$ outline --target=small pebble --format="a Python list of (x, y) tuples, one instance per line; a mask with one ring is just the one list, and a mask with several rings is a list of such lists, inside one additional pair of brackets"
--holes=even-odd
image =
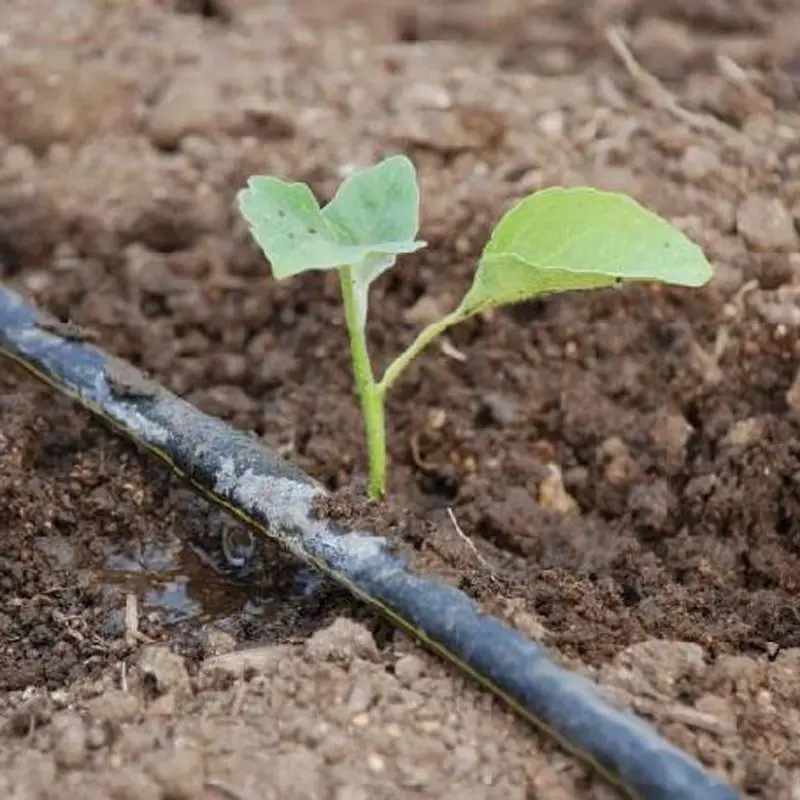
[(481, 398), (479, 410), (479, 418), (483, 421), (503, 427), (512, 424), (516, 419), (518, 415), (518, 406), (512, 399), (501, 393), (493, 392), (486, 392)]
[(792, 383), (785, 396), (786, 402), (788, 406), (792, 411), (796, 412), (800, 411), (800, 370), (799, 368)]
[(661, 79), (670, 80), (681, 78), (697, 52), (696, 44), (690, 32), (685, 26), (667, 19), (647, 16), (634, 30), (632, 45), (635, 53), (639, 54), (646, 67)]
[(68, 713), (54, 720), (54, 756), (58, 765), (67, 769), (73, 769), (79, 767), (84, 763), (86, 756), (86, 731), (83, 721), (79, 715), (72, 713)]
[(603, 475), (605, 480), (613, 486), (620, 487), (629, 485), (638, 473), (638, 466), (624, 441), (618, 437), (611, 437), (604, 441), (598, 449), (598, 457), (606, 461)]
[(651, 484), (640, 484), (632, 488), (628, 500), (628, 507), (636, 523), (656, 531), (660, 530), (664, 527), (668, 520), (670, 512), (675, 503), (675, 498), (667, 482), (660, 478)]
[(716, 173), (720, 167), (720, 163), (716, 154), (709, 149), (701, 146), (691, 145), (685, 152), (681, 161), (680, 170), (684, 177), (691, 182), (698, 182), (712, 174)]
[(222, 655), (233, 652), (236, 647), (236, 641), (234, 637), (228, 633), (217, 629), (212, 628), (205, 633), (203, 643), (203, 655), (206, 658)]
[(399, 658), (394, 666), (394, 672), (397, 679), (403, 686), (409, 687), (424, 675), (425, 671), (425, 663), (421, 658), (413, 654), (407, 654)]
[(347, 708), (356, 715), (367, 711), (372, 704), (375, 697), (375, 690), (364, 680), (356, 682), (351, 689), (347, 701)]
[(349, 619), (341, 617), (335, 620), (330, 626), (314, 633), (307, 641), (305, 647), (305, 655), (311, 662), (328, 662), (349, 663), (358, 658), (370, 660), (376, 660), (378, 656), (378, 648), (370, 631), (364, 626)]
[(735, 452), (740, 452), (753, 445), (763, 439), (766, 434), (766, 423), (765, 419), (757, 417), (751, 417), (734, 423), (720, 442), (721, 447), (728, 449)]
[(464, 745), (460, 745), (455, 749), (450, 758), (450, 767), (455, 777), (465, 776), (471, 772), (478, 766), (480, 759), (479, 753), (475, 747)]
[(203, 760), (199, 752), (189, 747), (176, 746), (171, 748), (153, 753), (143, 759), (146, 771), (160, 786), (164, 797), (175, 798), (194, 798), (203, 796), (204, 769)]
[(141, 704), (138, 698), (132, 693), (119, 690), (113, 690), (105, 692), (87, 703), (87, 711), (93, 720), (101, 722), (105, 721), (122, 723), (134, 720), (141, 713)]
[(683, 415), (664, 413), (657, 416), (650, 428), (650, 436), (654, 444), (672, 461), (681, 463), (685, 456), (686, 447), (693, 432), (693, 428)]
[(146, 646), (142, 651), (137, 664), (138, 671), (155, 692), (162, 695), (174, 691), (187, 692), (190, 688), (190, 680), (183, 658), (170, 650), (166, 647), (158, 645)]
[(379, 755), (374, 753), (370, 753), (367, 758), (367, 766), (370, 772), (374, 774), (382, 774), (385, 770), (385, 760)]
[(542, 481), (539, 488), (538, 503), (541, 508), (563, 514), (573, 513), (578, 510), (578, 503), (565, 489), (560, 468), (554, 464), (548, 464), (548, 474)]
[(798, 236), (792, 215), (779, 198), (758, 194), (751, 194), (741, 204), (737, 213), (737, 230), (752, 249), (760, 251), (777, 251), (790, 252), (798, 249)]
[(200, 670), (200, 675), (207, 679), (217, 675), (226, 676), (230, 678), (239, 678), (245, 676), (260, 675), (271, 676), (277, 672), (281, 663), (289, 658), (292, 651), (290, 647), (285, 645), (268, 645), (266, 646), (236, 650), (210, 657), (203, 661)]
[(107, 724), (93, 724), (86, 733), (86, 747), (91, 750), (97, 750), (103, 748), (111, 740), (112, 736), (111, 727)]

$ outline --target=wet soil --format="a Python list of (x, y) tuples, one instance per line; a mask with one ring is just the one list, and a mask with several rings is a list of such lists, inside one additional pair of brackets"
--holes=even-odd
[[(330, 510), (395, 537), (415, 558), (536, 638), (752, 797), (795, 798), (800, 790), (800, 292), (800, 14), (794, 2), (504, 0), (498, 3), (337, 0), (266, 4), (247, 0), (29, 3), (0, 2), (0, 269), (3, 279), (57, 318), (90, 329), (103, 348), (135, 363), (198, 406), (254, 433), (337, 493)], [(72, 406), (3, 363), (0, 387), (0, 785), (8, 797), (377, 798), (409, 797), (601, 798), (610, 790), (480, 692), (338, 592), (265, 545), (247, 574), (230, 573), (221, 558), (220, 537), (236, 525)], [(323, 274), (275, 283), (232, 206), (235, 192), (256, 171), (309, 182), (326, 199), (350, 170), (398, 150), (410, 154), (421, 173), (423, 251), (406, 259), (373, 290), (370, 341), (379, 368), (410, 341), (420, 324), (458, 302), (490, 228), (512, 201), (541, 186), (588, 184), (626, 191), (675, 222), (701, 244), (717, 268), (713, 284), (697, 293), (646, 286), (548, 299), (472, 320), (425, 353), (397, 386), (390, 401), (391, 504), (379, 509), (359, 505), (365, 461), (335, 278)], [(613, 26), (636, 59), (626, 65)]]

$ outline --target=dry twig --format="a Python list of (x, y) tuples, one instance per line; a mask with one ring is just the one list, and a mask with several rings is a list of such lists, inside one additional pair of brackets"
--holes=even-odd
[(473, 553), (476, 559), (493, 577), (494, 572), (490, 563), (481, 555), (473, 541), (466, 535), (457, 520), (452, 508), (448, 506), (447, 511), (449, 517), (457, 534), (466, 544)]
[(611, 27), (606, 30), (606, 37), (610, 45), (640, 89), (643, 98), (655, 107), (663, 108), (694, 129), (704, 133), (712, 133), (743, 148), (752, 148), (753, 144), (745, 135), (716, 117), (709, 114), (694, 112), (681, 106), (674, 94), (667, 89), (656, 77), (645, 69), (635, 58), (625, 41), (620, 27)]

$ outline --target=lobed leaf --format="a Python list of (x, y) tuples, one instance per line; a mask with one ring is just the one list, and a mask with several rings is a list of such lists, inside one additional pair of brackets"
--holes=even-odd
[(413, 252), (425, 246), (424, 242), (415, 239), (419, 226), (419, 191), (415, 168), (407, 156), (397, 155), (352, 175), (341, 184), (334, 197), (321, 213), (336, 232), (339, 241), (374, 249), (358, 265), (353, 264), (354, 273), (359, 281), (367, 285), (395, 263), (395, 255)]
[(359, 284), (365, 288), (379, 275), (394, 264), (398, 254), (414, 252), (426, 244), (414, 239), (418, 228), (419, 194), (413, 164), (403, 156), (394, 156), (375, 166), (354, 174), (343, 182), (332, 201), (322, 210), (308, 186), (265, 176), (253, 176), (237, 198), (239, 207), (257, 243), (271, 263), (274, 277), (282, 279), (311, 270), (335, 269), (350, 265)]

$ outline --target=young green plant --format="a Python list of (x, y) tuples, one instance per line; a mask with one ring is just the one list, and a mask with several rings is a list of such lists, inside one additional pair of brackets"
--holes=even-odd
[(313, 270), (338, 270), (357, 393), (363, 413), (369, 466), (368, 495), (375, 500), (386, 495), (387, 461), (385, 406), (387, 393), (415, 357), (446, 329), (486, 310), (548, 294), (605, 287), (625, 281), (644, 281), (698, 287), (709, 281), (713, 272), (701, 249), (673, 227), (626, 195), (584, 187), (543, 189), (522, 200), (501, 217), (484, 249), (471, 285), (457, 308), (426, 327), (376, 380), (368, 351), (366, 331), (370, 284), (394, 265), (398, 256), (420, 250), (426, 243), (418, 239), (420, 197), (415, 168), (408, 158), (399, 155), (348, 176), (329, 203), (322, 208), (308, 186), (267, 176), (252, 176), (237, 201), (257, 244), (270, 262), (274, 276), (280, 280)]

